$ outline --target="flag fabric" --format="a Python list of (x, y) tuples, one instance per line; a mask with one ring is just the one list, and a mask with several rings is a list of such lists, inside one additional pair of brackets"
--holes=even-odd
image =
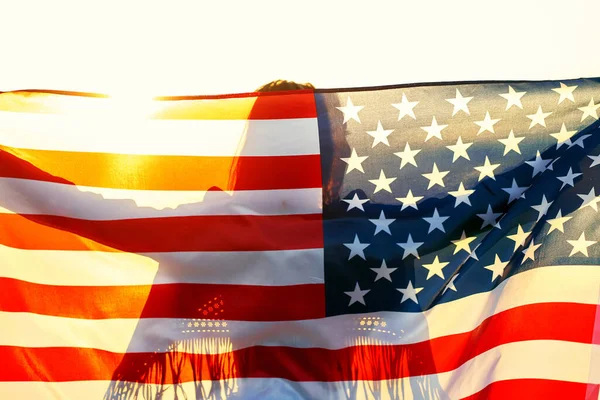
[(380, 399), (597, 399), (600, 385), (600, 127), (600, 78), (559, 81), (441, 83), (372, 88), (254, 93), (220, 96), (122, 100), (84, 94), (30, 91), (0, 94), (0, 398), (31, 399)]

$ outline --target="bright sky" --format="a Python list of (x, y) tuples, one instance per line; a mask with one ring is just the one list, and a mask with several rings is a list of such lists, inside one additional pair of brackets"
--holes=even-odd
[(320, 87), (347, 87), (433, 81), (492, 79), (557, 79), (600, 76), (600, 41), (597, 31), (600, 0), (508, 0), (489, 2), (479, 0), (399, 1), (304, 0), (293, 3), (288, 1), (130, 1), (0, 0), (0, 90), (32, 88), (72, 90), (119, 94), (135, 92), (150, 95), (208, 94), (251, 91), (262, 84), (277, 78), (310, 81)]

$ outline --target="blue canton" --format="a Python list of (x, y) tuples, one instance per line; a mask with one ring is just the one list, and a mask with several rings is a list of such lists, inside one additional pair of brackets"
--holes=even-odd
[(532, 268), (557, 265), (600, 264), (600, 234), (598, 212), (600, 200), (600, 79), (582, 79), (566, 81), (470, 83), (410, 86), (333, 93), (325, 90), (316, 94), (318, 113), (323, 176), (323, 200), (326, 308), (328, 315), (385, 311), (421, 312), (443, 302), (491, 290), (508, 277)]

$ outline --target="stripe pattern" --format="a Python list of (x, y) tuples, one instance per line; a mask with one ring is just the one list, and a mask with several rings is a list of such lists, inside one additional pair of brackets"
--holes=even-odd
[(323, 399), (327, 398), (450, 399), (560, 398), (585, 399), (598, 397), (600, 332), (600, 277), (594, 264), (564, 265), (558, 263), (514, 274), (493, 288), (439, 304), (419, 312), (389, 311), (328, 315), (326, 252), (323, 205), (330, 191), (322, 125), (312, 91), (161, 100), (147, 104), (144, 112), (106, 99), (42, 93), (0, 95), (0, 327), (0, 360), (10, 368), (0, 368), (0, 397), (27, 399), (121, 399), (200, 398)]
[[(104, 341), (115, 333), (102, 332), (102, 324), (163, 321), (168, 331), (205, 319), (219, 324), (217, 335), (227, 339), (228, 321), (247, 322), (311, 320), (325, 317), (320, 157), (316, 108), (312, 92), (298, 92), (275, 96), (267, 94), (155, 102), (140, 116), (112, 100), (40, 93), (3, 95), (0, 104), (0, 250), (4, 261), (0, 270), (0, 313), (8, 319), (24, 317), (23, 321), (15, 321), (0, 346), (4, 365), (10, 365), (11, 376), (1, 373), (0, 382), (52, 382), (98, 380), (101, 376), (68, 378), (51, 364), (70, 352), (75, 358), (62, 360), (82, 372), (91, 361), (109, 380), (126, 381), (131, 377), (114, 375), (117, 369), (137, 371), (125, 365), (132, 362), (125, 345), (121, 355), (103, 350), (100, 344), (86, 348), (69, 339), (62, 345), (40, 346), (41, 342), (15, 344), (9, 336), (32, 324), (27, 318), (47, 318), (60, 324), (54, 328), (37, 326), (48, 334), (56, 327), (64, 338), (77, 336), (69, 327), (70, 322), (101, 325), (87, 332)], [(160, 327), (150, 352), (165, 351), (173, 346), (193, 346), (194, 335), (183, 335), (168, 344), (169, 336)], [(130, 331), (130, 339), (147, 335), (146, 326)], [(30, 355), (41, 368), (30, 370), (22, 360)], [(24, 385), (17, 398), (33, 396)], [(63, 397), (49, 391), (42, 398)], [(1, 383), (0, 393), (13, 392)], [(93, 353), (108, 355), (103, 362)], [(152, 368), (166, 365), (152, 361)], [(143, 374), (134, 380), (144, 383)]]

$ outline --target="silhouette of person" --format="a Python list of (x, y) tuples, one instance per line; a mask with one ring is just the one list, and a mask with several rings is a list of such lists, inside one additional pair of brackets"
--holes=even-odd
[[(208, 296), (198, 293), (193, 304), (183, 304), (187, 299), (182, 299), (176, 295), (165, 297), (159, 285), (152, 285), (127, 352), (115, 370), (105, 399), (161, 398), (169, 387), (173, 387), (176, 396), (186, 396), (177, 386), (192, 379), (198, 399), (245, 398), (243, 390), (236, 382), (236, 378), (256, 368), (258, 360), (253, 359), (251, 353), (228, 351), (237, 347), (228, 333), (185, 332), (198, 321), (227, 321), (227, 304), (240, 299)], [(415, 399), (443, 399), (443, 391), (435, 379), (420, 375), (422, 364), (435, 364), (430, 348), (422, 345), (415, 354), (411, 347), (394, 345), (389, 335), (367, 330), (357, 331), (354, 326), (339, 334), (350, 351), (339, 352), (337, 365), (328, 365), (332, 370), (343, 371), (342, 375), (349, 378), (343, 382), (323, 383), (337, 393), (351, 399), (358, 397), (361, 390), (368, 398), (382, 394), (382, 385), (387, 385), (386, 391), (395, 399), (404, 398), (408, 389), (403, 387), (396, 377), (417, 375), (411, 381), (411, 391)], [(350, 156), (350, 148), (346, 140), (344, 123), (337, 109), (340, 104), (337, 93), (320, 93), (316, 96), (317, 108), (328, 111), (319, 117), (319, 131), (328, 133), (321, 135), (323, 190), (323, 208), (332, 207), (340, 200), (340, 193), (344, 180), (346, 165), (341, 159)], [(150, 332), (152, 326), (144, 322), (151, 314), (148, 309), (158, 302), (163, 303), (163, 308), (194, 310), (198, 313), (195, 318), (180, 318), (171, 332)], [(227, 188), (211, 187), (206, 196), (223, 196), (227, 189), (234, 198), (237, 182), (255, 178), (256, 172), (244, 164), (244, 159), (238, 156), (232, 166)], [(64, 225), (43, 215), (24, 215), (39, 224), (47, 224), (111, 246), (111, 238), (100, 235), (83, 224), (76, 227)], [(315, 89), (312, 84), (299, 84), (291, 81), (275, 80), (257, 89), (257, 93)], [(294, 386), (275, 381), (264, 392), (266, 398), (297, 398), (300, 394), (294, 391)], [(80, 192), (90, 206), (95, 202), (111, 202), (125, 212), (139, 207), (132, 201), (108, 199), (96, 194)], [(387, 378), (387, 382), (360, 383), (366, 368), (380, 369), (374, 372), (375, 376)], [(13, 155), (5, 154), (3, 159), (10, 160), (18, 168), (37, 168)], [(216, 305), (224, 311), (217, 317), (207, 316), (206, 311)], [(339, 217), (323, 220), (324, 226), (339, 223)], [(147, 348), (151, 342), (155, 352), (137, 352), (140, 347)], [(22, 193), (29, 198), (42, 198), (40, 193)], [(401, 205), (380, 205), (391, 212)], [(287, 360), (271, 360), (285, 369)], [(365, 314), (354, 319), (359, 323), (371, 314)], [(424, 318), (421, 323), (422, 331), (427, 332), (427, 323)], [(402, 260), (387, 260), (390, 265), (402, 263)], [(294, 368), (311, 369), (310, 365), (294, 366)], [(156, 277), (162, 277), (160, 263)], [(229, 325), (228, 330), (236, 329), (233, 323)], [(256, 99), (257, 105), (261, 100), (260, 96)], [(181, 205), (183, 209), (192, 205)], [(156, 259), (161, 263), (160, 255)]]
[[(114, 372), (105, 399), (142, 398), (160, 398), (171, 387), (175, 396), (184, 394), (177, 386), (192, 379), (195, 386), (196, 398), (230, 398), (236, 391), (235, 377), (243, 375), (243, 370), (252, 370), (256, 361), (231, 351), (234, 347), (227, 331), (236, 328), (230, 325), (225, 329), (202, 330), (198, 329), (186, 329), (200, 321), (210, 323), (215, 327), (217, 322), (225, 328), (228, 304), (241, 301), (235, 298), (215, 297), (198, 292), (191, 302), (189, 297), (171, 293), (166, 295), (159, 284), (165, 280), (165, 269), (177, 273), (177, 268), (165, 268), (164, 262), (175, 262), (156, 252), (151, 256), (159, 262), (155, 280), (149, 291), (126, 353), (122, 358)], [(228, 201), (234, 215), (236, 207), (235, 194), (240, 182), (255, 181), (260, 178), (250, 166), (245, 164), (242, 157), (236, 157), (231, 166), (230, 175), (224, 187), (209, 187), (203, 201)], [(55, 218), (41, 213), (21, 215), (34, 223), (69, 232), (116, 250), (129, 251), (118, 247), (119, 243), (104, 232), (99, 231), (87, 224), (70, 224), (68, 220)], [(84, 204), (92, 210), (96, 207), (118, 209), (121, 215), (137, 215), (141, 207), (131, 200), (109, 199), (95, 193), (81, 191), (74, 194), (79, 198), (73, 204)], [(35, 165), (1, 148), (0, 168), (15, 171), (28, 171), (30, 176), (35, 176), (39, 179), (73, 185), (73, 183), (59, 176), (52, 176)], [(161, 332), (152, 331), (155, 325), (148, 323), (158, 302), (163, 310), (185, 311), (186, 317), (178, 319), (171, 330), (164, 331), (164, 324), (160, 325)], [(44, 210), (44, 201), (55, 201), (34, 186), (22, 186), (18, 195), (31, 204), (33, 209)], [(310, 84), (301, 85), (293, 82), (278, 80), (259, 88), (257, 93), (281, 91), (309, 90), (313, 88)], [(252, 120), (254, 110), (264, 108), (262, 96), (258, 96), (248, 119)], [(177, 207), (178, 214), (184, 214), (187, 209), (191, 210), (197, 205), (185, 204)], [(169, 276), (171, 281), (179, 282), (178, 276)], [(221, 313), (217, 316), (213, 312), (218, 308)], [(142, 232), (130, 231), (131, 236)], [(243, 155), (243, 145), (238, 152)], [(223, 236), (222, 241), (230, 239)]]

